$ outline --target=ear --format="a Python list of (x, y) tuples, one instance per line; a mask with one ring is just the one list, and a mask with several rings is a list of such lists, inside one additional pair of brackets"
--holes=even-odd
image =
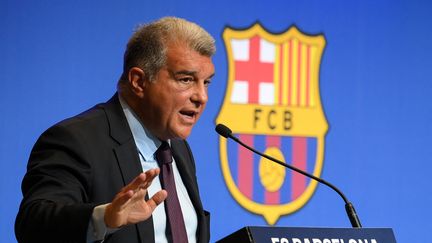
[(143, 70), (137, 67), (133, 67), (129, 70), (128, 74), (128, 78), (129, 82), (132, 92), (141, 97), (142, 96), (145, 84), (145, 75)]

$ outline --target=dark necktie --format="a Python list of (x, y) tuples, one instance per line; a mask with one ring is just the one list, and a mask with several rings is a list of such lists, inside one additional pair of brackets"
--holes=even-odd
[(167, 191), (168, 195), (165, 201), (165, 208), (169, 224), (169, 228), (171, 232), (172, 240), (173, 243), (184, 243), (188, 242), (188, 240), (184, 222), (182, 213), (176, 189), (172, 165), (173, 160), (171, 151), (170, 147), (168, 143), (164, 141), (161, 145), (156, 152), (156, 158), (161, 168), (161, 182), (162, 188)]

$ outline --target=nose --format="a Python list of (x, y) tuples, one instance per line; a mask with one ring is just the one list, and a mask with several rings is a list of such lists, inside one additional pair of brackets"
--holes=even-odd
[(199, 82), (195, 87), (194, 93), (193, 94), (191, 98), (192, 102), (198, 107), (207, 103), (208, 99), (208, 89), (204, 82)]

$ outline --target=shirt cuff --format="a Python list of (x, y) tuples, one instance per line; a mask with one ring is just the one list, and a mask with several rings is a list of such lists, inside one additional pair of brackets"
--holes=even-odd
[(109, 203), (101, 205), (97, 206), (93, 209), (92, 218), (91, 218), (87, 233), (87, 242), (101, 241), (105, 239), (106, 236), (115, 232), (120, 228), (108, 228), (105, 224), (104, 217), (106, 208), (109, 204)]

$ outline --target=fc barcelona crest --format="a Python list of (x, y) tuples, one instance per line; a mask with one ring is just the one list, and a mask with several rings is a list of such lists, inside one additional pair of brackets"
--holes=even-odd
[[(295, 26), (283, 33), (277, 34), (270, 33), (257, 24), (248, 29), (238, 30), (226, 28), (223, 34), (228, 60), (228, 84), (223, 104), (215, 123), (226, 123), (232, 130), (234, 135), (249, 145), (271, 156), (309, 172), (318, 177), (321, 175), (323, 165), (324, 139), (328, 126), (321, 104), (319, 88), (319, 73), (321, 58), (326, 41), (322, 35), (310, 36), (299, 31)], [(220, 146), (221, 168), (227, 186), (234, 199), (247, 210), (263, 216), (269, 225), (274, 225), (282, 215), (290, 214), (302, 208), (313, 194), (317, 186), (316, 182), (265, 159), (259, 157), (230, 140), (220, 137)]]

